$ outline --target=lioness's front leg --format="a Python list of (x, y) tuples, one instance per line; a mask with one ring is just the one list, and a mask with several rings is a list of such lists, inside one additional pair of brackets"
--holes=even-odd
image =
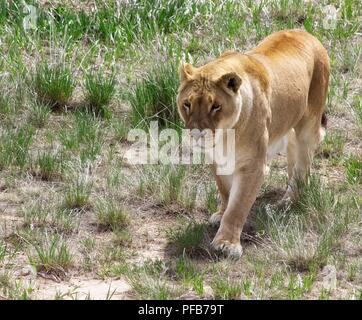
[(230, 256), (232, 257), (239, 258), (242, 254), (242, 248), (240, 242), (240, 238), (243, 227), (246, 221), (247, 217), (260, 189), (263, 182), (265, 166), (264, 162), (249, 165), (239, 169), (234, 174), (228, 204), (224, 214), (218, 231), (211, 245), (217, 250), (222, 250)]
[(218, 189), (220, 195), (221, 201), (217, 212), (213, 213), (209, 220), (209, 222), (213, 225), (219, 225), (223, 215), (227, 207), (229, 199), (229, 195), (231, 186), (230, 185), (230, 181), (232, 181), (232, 176), (223, 176), (217, 175), (217, 170), (215, 166), (213, 164), (212, 169), (214, 176)]

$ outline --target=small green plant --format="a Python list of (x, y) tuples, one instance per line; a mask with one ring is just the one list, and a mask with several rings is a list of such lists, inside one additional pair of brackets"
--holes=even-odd
[(147, 129), (151, 121), (157, 121), (161, 127), (172, 127), (176, 129), (180, 127), (180, 118), (177, 109), (176, 102), (177, 90), (179, 85), (177, 68), (174, 64), (166, 63), (162, 63), (150, 71), (142, 80), (138, 80), (129, 95), (129, 100), (132, 110), (131, 115), (131, 119), (133, 126)]
[(203, 248), (204, 239), (205, 239), (206, 226), (204, 223), (200, 223), (195, 221), (190, 221), (189, 223), (183, 224), (172, 228), (167, 231), (167, 235), (168, 241), (174, 245), (178, 251), (178, 252), (182, 252), (184, 250), (189, 253), (192, 253), (198, 251)]
[(358, 124), (361, 126), (362, 126), (362, 97), (356, 95), (353, 100), (354, 110)]
[(32, 243), (32, 245), (34, 252), (29, 254), (29, 262), (35, 267), (38, 272), (52, 273), (59, 277), (64, 277), (69, 269), (72, 265), (72, 256), (66, 243), (59, 235), (53, 235), (46, 238), (39, 242)]
[(320, 148), (320, 153), (323, 157), (328, 158), (332, 160), (338, 160), (342, 158), (343, 154), (344, 146), (346, 142), (346, 138), (342, 133), (338, 132), (330, 132), (332, 133), (327, 133), (327, 134)]
[[(4, 120), (16, 114), (16, 110), (12, 96), (8, 93), (6, 93), (4, 92), (0, 98), (0, 120)], [(2, 90), (6, 90), (5, 88), (1, 88)]]
[(361, 155), (357, 156), (351, 155), (345, 162), (346, 173), (347, 177), (347, 181), (352, 184), (362, 184), (362, 157)]
[(138, 298), (142, 299), (161, 300), (169, 300), (175, 297), (175, 289), (170, 286), (165, 280), (158, 279), (158, 280), (146, 275), (142, 274), (137, 274), (131, 275), (130, 273), (127, 278), (136, 294)]
[(184, 256), (182, 256), (176, 261), (175, 271), (177, 278), (181, 279), (185, 286), (189, 286), (191, 285), (193, 289), (199, 297), (203, 296), (204, 292), (204, 273), (197, 269), (196, 265), (192, 261), (188, 259)]
[(83, 257), (83, 268), (87, 271), (91, 271), (95, 264), (95, 262), (94, 255), (95, 257), (94, 251), (96, 246), (96, 242), (94, 238), (92, 237), (88, 237), (81, 240), (80, 245), (80, 252), (82, 253)]
[(161, 203), (165, 204), (169, 204), (173, 202), (176, 202), (180, 200), (181, 193), (184, 182), (186, 171), (185, 166), (171, 167), (173, 166), (166, 166), (162, 168), (161, 177), (161, 185), (159, 197)]
[(92, 71), (88, 72), (85, 76), (85, 81), (86, 97), (90, 110), (96, 114), (105, 117), (110, 117), (110, 112), (107, 107), (111, 100), (115, 92), (115, 76), (113, 72), (110, 76), (104, 76), (102, 70), (97, 71)]
[(49, 226), (58, 233), (62, 233), (67, 235), (73, 233), (75, 229), (79, 226), (79, 220), (72, 210), (60, 208), (57, 208), (52, 214), (49, 224)]
[(49, 105), (53, 108), (57, 108), (65, 106), (69, 101), (72, 95), (75, 85), (72, 72), (71, 67), (64, 63), (52, 64), (45, 61), (41, 61), (37, 66), (33, 81), (35, 90), (37, 94), (40, 103), (44, 104)]
[(213, 213), (217, 211), (218, 205), (218, 191), (215, 185), (213, 183), (212, 185), (206, 188), (205, 202), (205, 206), (207, 210), (211, 213)]
[(63, 204), (65, 208), (70, 209), (79, 209), (87, 207), (89, 204), (88, 200), (89, 200), (91, 189), (91, 184), (81, 179), (77, 179), (76, 181), (69, 186), (65, 193), (64, 199), (64, 203)]
[[(186, 173), (185, 166), (159, 165), (147, 165), (140, 168), (138, 176), (137, 193), (142, 196), (147, 195), (154, 196), (159, 203), (166, 205), (173, 203), (178, 203), (182, 202), (182, 194)], [(153, 188), (156, 180), (159, 187), (158, 189)], [(193, 200), (192, 196), (189, 200)]]
[(181, 189), (179, 198), (178, 203), (184, 207), (184, 208), (190, 212), (195, 208), (198, 192), (197, 188), (194, 186), (186, 186)]
[(2, 262), (5, 258), (6, 252), (7, 252), (7, 248), (6, 243), (1, 240), (0, 241), (0, 267), (2, 263)]
[(240, 299), (241, 297), (242, 289), (242, 285), (240, 282), (230, 279), (225, 279), (223, 275), (218, 275), (213, 277), (213, 279), (211, 283), (211, 287), (213, 290), (213, 292), (215, 299), (225, 299), (223, 300)]
[(128, 268), (128, 272), (126, 273), (126, 277), (136, 294), (138, 298), (145, 299), (168, 300), (174, 298), (177, 294), (177, 290), (174, 286), (170, 285), (166, 279), (165, 280), (164, 274), (167, 270), (166, 266), (162, 260), (157, 259), (153, 261), (151, 260), (147, 260), (140, 266), (133, 266), (132, 268)]
[(298, 276), (300, 275), (296, 276), (292, 273), (289, 277), (289, 281), (287, 287), (287, 293), (288, 299), (299, 299), (303, 298), (303, 295), (309, 292), (312, 288), (313, 283), (315, 279), (315, 275), (313, 274), (304, 276), (304, 277)]
[(50, 214), (48, 209), (45, 205), (44, 203), (40, 202), (31, 206), (23, 208), (24, 226), (32, 228), (37, 227), (43, 227), (47, 226), (49, 215)]
[(78, 220), (71, 210), (67, 209), (53, 207), (47, 205), (42, 201), (28, 207), (24, 207), (22, 211), (24, 219), (24, 227), (26, 227), (30, 230), (37, 228), (41, 229), (47, 232), (49, 230), (59, 233), (71, 234), (76, 227)]
[(12, 276), (9, 272), (3, 272), (5, 273), (0, 273), (0, 291), (7, 299), (12, 300), (30, 300), (30, 295), (34, 290), (34, 289), (31, 284), (26, 285), (20, 280), (14, 280)]
[(331, 296), (331, 291), (324, 288), (322, 288), (319, 295), (318, 300), (329, 300)]
[(123, 207), (119, 204), (112, 200), (106, 199), (99, 199), (95, 206), (95, 209), (97, 224), (100, 229), (113, 231), (118, 232), (125, 228), (129, 222), (129, 218), (128, 214)]
[(29, 149), (31, 144), (33, 140), (34, 129), (30, 126), (24, 126), (17, 129), (8, 129), (0, 134), (0, 169), (11, 164), (16, 165), (22, 168), (26, 165), (29, 160)]
[(126, 140), (129, 129), (129, 127), (126, 121), (124, 120), (117, 120), (119, 119), (112, 121), (111, 126), (113, 129), (115, 139), (122, 142)]
[(49, 107), (45, 105), (41, 104), (37, 102), (31, 103), (31, 107), (29, 113), (29, 120), (31, 124), (35, 127), (39, 128), (43, 128), (46, 124), (50, 116), (51, 111)]
[(62, 156), (62, 154), (55, 154), (49, 151), (45, 151), (43, 152), (38, 154), (38, 156), (35, 162), (35, 173), (42, 179), (46, 181), (49, 181), (61, 176), (62, 166), (63, 161)]
[(100, 121), (95, 117), (87, 113), (76, 112), (74, 115), (72, 127), (64, 128), (60, 131), (60, 136), (59, 136), (61, 144), (68, 150), (75, 152), (79, 152), (79, 155), (82, 162), (89, 160), (94, 160), (101, 151), (103, 140), (103, 132)]
[(133, 239), (132, 233), (127, 229), (121, 229), (118, 227), (114, 230), (113, 231), (114, 234), (113, 239), (113, 243), (117, 244), (115, 245), (127, 246), (131, 244)]

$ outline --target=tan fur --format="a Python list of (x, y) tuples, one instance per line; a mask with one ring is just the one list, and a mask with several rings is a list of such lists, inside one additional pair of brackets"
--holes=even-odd
[[(284, 200), (293, 199), (296, 194), (296, 179), (305, 179), (309, 172), (314, 151), (321, 139), (320, 132), (328, 85), (329, 71), (329, 59), (326, 51), (316, 38), (302, 30), (288, 30), (275, 33), (267, 37), (255, 48), (243, 54), (229, 51), (203, 66), (196, 68), (188, 64), (181, 66), (180, 73), (181, 82), (177, 99), (180, 114), (189, 129), (202, 129), (235, 128), (236, 143), (236, 167), (232, 176), (218, 176), (214, 167), (216, 183), (221, 194), (220, 211), (212, 216), (211, 221), (215, 223), (221, 221), (219, 229), (212, 243), (215, 248), (225, 250), (229, 255), (241, 256), (240, 235), (252, 205), (262, 184), (266, 168), (268, 147), (275, 146), (282, 137), (288, 135), (288, 145), (287, 149), (289, 184)], [(220, 110), (212, 111), (219, 106)]]

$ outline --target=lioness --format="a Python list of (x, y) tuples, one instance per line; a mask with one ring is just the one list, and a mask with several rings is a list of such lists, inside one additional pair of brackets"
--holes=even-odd
[(329, 76), (329, 58), (326, 50), (315, 37), (301, 30), (287, 30), (274, 33), (267, 37), (255, 48), (245, 53), (231, 51), (225, 52), (218, 58), (200, 67), (194, 67), (189, 64), (182, 64), (180, 70), (180, 85), (177, 98), (179, 114), (195, 139), (199, 139), (205, 129), (214, 133), (216, 129), (235, 129), (235, 169), (232, 175), (224, 176), (215, 174), (217, 164), (213, 164), (215, 178), (221, 197), (219, 212), (214, 213), (210, 219), (212, 223), (221, 223), (212, 245), (217, 250), (221, 250), (231, 257), (240, 257), (242, 253), (240, 238), (243, 227), (260, 188), (267, 168), (267, 162), (287, 142), (287, 165), (289, 181), (283, 200), (295, 199), (297, 192), (297, 181), (307, 179), (313, 154), (323, 136), (326, 119), (324, 112)]

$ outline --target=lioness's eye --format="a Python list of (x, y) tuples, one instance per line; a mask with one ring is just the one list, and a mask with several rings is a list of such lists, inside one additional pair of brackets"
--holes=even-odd
[(220, 110), (221, 109), (221, 105), (217, 104), (214, 104), (211, 109), (211, 111), (215, 112)]
[(189, 110), (191, 106), (192, 105), (188, 102), (185, 102), (183, 106), (186, 110)]

